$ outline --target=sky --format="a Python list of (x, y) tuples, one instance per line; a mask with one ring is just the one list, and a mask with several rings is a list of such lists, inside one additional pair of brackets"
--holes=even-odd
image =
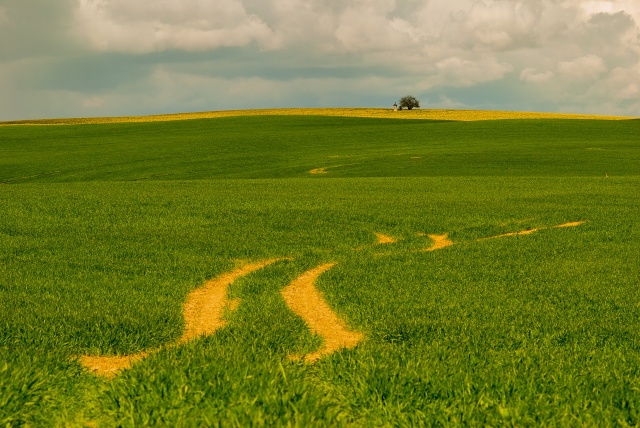
[(482, 109), (607, 114), (640, 116), (640, 0), (168, 0), (0, 0), (0, 121), (33, 118), (138, 115), (217, 110), (288, 107), (389, 107), (403, 95), (414, 95), (424, 108)]

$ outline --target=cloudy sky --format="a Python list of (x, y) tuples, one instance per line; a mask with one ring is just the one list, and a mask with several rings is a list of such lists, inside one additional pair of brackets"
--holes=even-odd
[(50, 0), (0, 0), (0, 120), (47, 117), (130, 115), (244, 108), (342, 106), (389, 107), (400, 97), (409, 93), (421, 100), (422, 107), (550, 111), (640, 115), (640, 0)]

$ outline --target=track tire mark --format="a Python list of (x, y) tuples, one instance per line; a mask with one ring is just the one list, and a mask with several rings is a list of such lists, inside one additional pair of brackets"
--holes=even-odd
[(326, 169), (331, 167), (322, 167), (320, 168), (316, 168), (309, 171), (310, 174), (312, 175), (325, 174), (327, 173)]
[(78, 358), (78, 362), (93, 374), (104, 377), (109, 379), (114, 377), (123, 370), (129, 369), (134, 363), (143, 359), (149, 356), (150, 353), (142, 352), (140, 353), (122, 356), (82, 356)]
[(185, 343), (200, 336), (208, 336), (226, 325), (223, 315), (226, 307), (232, 309), (238, 305), (239, 301), (231, 302), (227, 297), (228, 287), (237, 279), (276, 262), (282, 259), (272, 259), (244, 265), (233, 271), (221, 275), (208, 281), (202, 286), (190, 292), (183, 306), (183, 313), (185, 321), (185, 331), (177, 343)]
[(542, 230), (562, 228), (577, 227), (587, 222), (585, 221), (575, 221), (547, 227), (534, 228), (516, 232), (511, 232), (493, 236), (489, 237), (481, 238), (477, 239), (477, 241), (481, 241), (498, 238), (516, 236), (529, 235)]
[(454, 245), (454, 242), (448, 238), (448, 233), (443, 233), (445, 234), (439, 235), (432, 234), (426, 235), (434, 242), (431, 246), (423, 251), (429, 252), (438, 250)]
[(313, 333), (321, 336), (324, 342), (323, 346), (320, 350), (302, 357), (293, 355), (291, 359), (301, 359), (309, 363), (314, 362), (325, 356), (344, 348), (354, 348), (365, 336), (361, 333), (348, 330), (346, 324), (331, 309), (315, 286), (315, 281), (320, 275), (333, 267), (336, 263), (327, 263), (307, 271), (297, 278), (281, 291), (285, 301), (291, 310), (303, 319)]
[(208, 281), (202, 286), (197, 288), (189, 293), (183, 307), (183, 314), (185, 321), (185, 330), (182, 336), (175, 343), (145, 352), (130, 355), (118, 356), (78, 356), (78, 362), (92, 373), (108, 378), (112, 378), (122, 371), (132, 367), (137, 362), (162, 349), (175, 347), (202, 336), (208, 336), (225, 326), (224, 313), (225, 309), (235, 310), (239, 303), (239, 299), (230, 300), (227, 296), (228, 288), (234, 281), (253, 272), (283, 259), (271, 259), (262, 261), (246, 264), (230, 272), (225, 273)]
[(587, 222), (585, 221), (573, 221), (575, 222), (570, 222), (553, 226), (553, 228), (562, 228), (577, 227)]

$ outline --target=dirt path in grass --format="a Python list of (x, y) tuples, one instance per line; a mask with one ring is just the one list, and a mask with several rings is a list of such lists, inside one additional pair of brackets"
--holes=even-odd
[(521, 231), (515, 232), (510, 232), (493, 236), (478, 239), (479, 241), (493, 239), (505, 237), (515, 236), (526, 235), (532, 234), (542, 229), (538, 228), (532, 228), (534, 229), (529, 229)]
[[(116, 375), (122, 370), (129, 368), (136, 362), (161, 349), (175, 347), (200, 337), (211, 335), (227, 324), (224, 318), (225, 310), (233, 311), (240, 304), (238, 299), (232, 300), (228, 298), (228, 287), (238, 279), (278, 261), (286, 259), (280, 258), (244, 264), (236, 269), (212, 279), (189, 293), (183, 306), (183, 314), (185, 321), (185, 329), (182, 335), (176, 342), (150, 351), (121, 356), (82, 356), (77, 359), (82, 365), (94, 374), (110, 378)], [(312, 332), (322, 337), (324, 344), (320, 350), (304, 356), (305, 362), (313, 362), (342, 348), (353, 348), (365, 337), (362, 333), (348, 330), (346, 324), (331, 309), (315, 286), (315, 282), (320, 275), (333, 267), (336, 263), (327, 263), (307, 271), (282, 290), (282, 294), (288, 306), (307, 323)], [(476, 239), (480, 241), (513, 236), (529, 235), (541, 230), (578, 227), (587, 221), (574, 221), (552, 226), (535, 228)], [(447, 233), (439, 235), (419, 233), (420, 236), (428, 236), (433, 242), (431, 246), (421, 251), (434, 251), (454, 245)], [(377, 240), (376, 245), (394, 244), (399, 240), (383, 233), (375, 233)], [(388, 255), (392, 253), (377, 255)]]
[(149, 354), (145, 352), (141, 352), (141, 353), (123, 356), (82, 356), (78, 358), (79, 363), (94, 374), (108, 378), (113, 378), (121, 371), (129, 368), (136, 362), (147, 357)]
[(570, 222), (557, 225), (549, 227), (534, 228), (516, 232), (511, 232), (483, 238), (479, 238), (478, 241), (481, 241), (505, 237), (525, 235), (529, 235), (541, 230), (556, 228), (560, 228), (577, 227), (587, 222), (585, 221), (573, 221), (575, 222)]
[(398, 239), (397, 239), (393, 237), (382, 233), (374, 232), (377, 239), (377, 240), (376, 244), (381, 245), (389, 244), (393, 244), (398, 242)]
[(310, 174), (315, 175), (321, 174), (325, 174), (327, 173), (326, 169), (331, 167), (323, 167), (319, 168), (316, 168), (309, 171)]
[[(348, 330), (346, 325), (331, 309), (315, 286), (315, 281), (320, 275), (333, 267), (336, 263), (326, 263), (304, 273), (283, 289), (281, 293), (290, 309), (304, 320), (314, 334), (321, 336), (324, 342), (323, 346), (320, 350), (304, 356), (304, 362), (313, 362), (342, 348), (353, 348), (363, 339), (364, 335), (358, 332)], [(293, 359), (301, 358), (294, 355)]]
[[(224, 315), (225, 309), (234, 310), (239, 303), (238, 299), (230, 300), (227, 296), (229, 286), (236, 280), (253, 272), (283, 259), (271, 259), (262, 261), (246, 264), (230, 272), (225, 273), (208, 281), (202, 286), (197, 288), (189, 293), (183, 307), (183, 314), (185, 321), (185, 329), (183, 334), (177, 342), (166, 346), (165, 348), (175, 347), (202, 336), (209, 336), (225, 325)], [(82, 356), (77, 359), (82, 365), (94, 374), (110, 378), (122, 370), (129, 368), (136, 362), (161, 349), (159, 348), (154, 350), (131, 355), (119, 356)]]
[(336, 166), (331, 166), (316, 168), (309, 171), (309, 174), (313, 175), (326, 174), (328, 173), (327, 169), (333, 169), (338, 168), (342, 166), (347, 166), (345, 165), (334, 165)]
[(428, 248), (422, 251), (434, 251), (448, 247), (454, 244), (448, 237), (447, 233), (440, 235), (430, 234), (426, 236), (433, 240), (433, 244)]
[(555, 228), (560, 228), (577, 227), (587, 222), (585, 221), (576, 221), (574, 222), (570, 222), (554, 226), (552, 227)]
[[(328, 169), (333, 169), (345, 167), (349, 166), (358, 165), (357, 161), (356, 163), (352, 163), (336, 165), (323, 167), (316, 168), (309, 170), (309, 174), (314, 175), (325, 174), (329, 173)], [(340, 157), (338, 156), (329, 156), (332, 157)], [(346, 157), (350, 157), (348, 156), (343, 156)]]
[(276, 262), (281, 259), (272, 259), (245, 265), (235, 270), (221, 275), (208, 281), (202, 286), (190, 292), (183, 306), (183, 314), (185, 321), (185, 331), (177, 343), (185, 343), (200, 336), (208, 336), (227, 324), (223, 317), (225, 308), (237, 307), (238, 301), (230, 301), (227, 297), (228, 287), (237, 279)]

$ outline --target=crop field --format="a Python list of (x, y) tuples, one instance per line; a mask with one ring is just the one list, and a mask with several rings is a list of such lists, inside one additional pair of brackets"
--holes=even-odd
[(609, 120), (627, 120), (632, 118), (623, 116), (615, 116), (530, 112), (467, 110), (419, 109), (414, 110), (394, 111), (390, 109), (372, 108), (281, 108), (279, 109), (232, 110), (187, 113), (182, 113), (146, 116), (45, 119), (4, 122), (7, 124), (55, 125), (86, 124), (129, 123), (170, 121), (232, 117), (261, 116), (318, 116), (341, 117), (380, 118), (387, 119), (416, 119), (462, 121), (496, 120), (511, 119), (564, 119)]
[(389, 112), (332, 110), (239, 112), (132, 119), (72, 119), (0, 124), (0, 426), (134, 427), (139, 426), (636, 426), (640, 418), (640, 120), (486, 112)]

